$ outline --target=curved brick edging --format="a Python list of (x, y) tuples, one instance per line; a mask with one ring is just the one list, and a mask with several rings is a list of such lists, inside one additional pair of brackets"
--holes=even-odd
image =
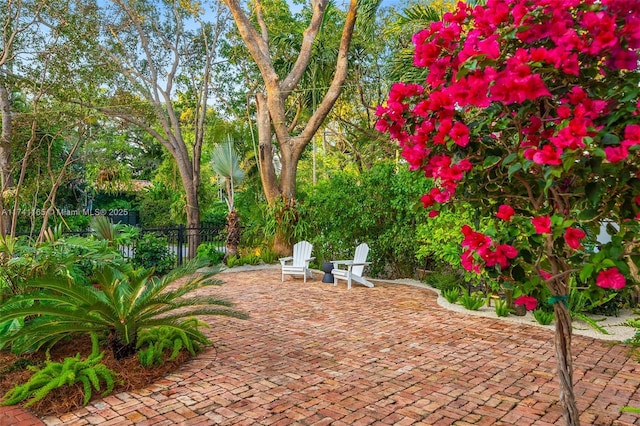
[[(562, 425), (553, 347), (553, 332), (540, 328), (454, 313), (438, 306), (433, 292), (417, 287), (381, 284), (372, 289), (356, 286), (352, 290), (321, 283), (321, 275), (304, 285), (301, 279), (288, 278), (282, 284), (278, 269), (227, 272), (219, 277), (226, 282), (222, 287), (206, 290), (234, 301), (252, 317), (246, 321), (221, 317), (210, 317), (211, 329), (206, 331), (216, 345), (173, 374), (145, 389), (111, 395), (75, 412), (43, 419), (46, 425), (111, 425), (315, 424), (354, 425), (358, 424), (489, 425)], [(627, 347), (576, 335), (573, 340), (576, 395), (583, 425), (640, 425), (639, 416), (619, 413), (622, 405), (640, 406), (640, 365), (628, 356)]]

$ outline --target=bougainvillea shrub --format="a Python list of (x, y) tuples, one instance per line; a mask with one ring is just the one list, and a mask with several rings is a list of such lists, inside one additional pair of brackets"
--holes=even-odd
[[(472, 6), (460, 3), (456, 10), (414, 35), (415, 53), (413, 65), (429, 69), (424, 84), (394, 83), (385, 104), (379, 107), (377, 128), (397, 141), (410, 168), (433, 180), (436, 185), (420, 199), (432, 217), (451, 203), (462, 199), (483, 213), (500, 219), (498, 225), (481, 234), (470, 223), (462, 228), (462, 265), (469, 271), (484, 272), (521, 291), (523, 298), (517, 301), (532, 309), (536, 306), (535, 295), (552, 295), (544, 302), (553, 303), (557, 321), (556, 346), (570, 355), (570, 320), (566, 307), (570, 287), (578, 288), (594, 297), (604, 292), (618, 291), (638, 282), (640, 198), (640, 121), (638, 55), (640, 44), (640, 2), (633, 0), (488, 0), (485, 5)], [(596, 237), (608, 222), (611, 236), (597, 243)], [(577, 424), (577, 413), (566, 413), (568, 423)], [(571, 369), (570, 356), (564, 366)], [(571, 395), (562, 402), (570, 404)]]

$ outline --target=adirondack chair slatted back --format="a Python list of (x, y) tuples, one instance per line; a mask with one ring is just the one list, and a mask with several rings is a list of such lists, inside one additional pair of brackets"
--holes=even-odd
[(300, 241), (294, 245), (293, 250), (293, 266), (297, 266), (302, 267), (306, 266), (306, 261), (311, 258), (312, 248), (313, 248), (312, 244), (306, 241)]
[[(369, 250), (367, 243), (363, 243), (356, 247), (354, 258), (354, 263), (366, 262)], [(364, 269), (365, 265), (356, 265), (358, 266), (353, 266), (352, 270), (352, 274), (358, 276), (363, 276)]]

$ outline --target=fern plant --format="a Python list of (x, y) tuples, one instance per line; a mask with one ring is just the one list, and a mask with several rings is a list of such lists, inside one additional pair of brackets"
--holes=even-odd
[[(231, 309), (232, 303), (214, 296), (192, 295), (194, 291), (209, 286), (220, 285), (221, 281), (211, 278), (215, 272), (197, 273), (198, 269), (208, 264), (207, 260), (194, 260), (160, 278), (152, 277), (153, 269), (135, 269), (124, 265), (120, 268), (105, 267), (96, 276), (100, 288), (70, 284), (66, 279), (52, 277), (28, 281), (31, 291), (25, 294), (15, 296), (0, 308), (0, 323), (18, 318), (31, 318), (17, 331), (0, 335), (0, 346), (11, 344), (13, 352), (22, 353), (52, 346), (61, 339), (76, 333), (94, 332), (99, 335), (109, 335), (109, 343), (115, 357), (119, 359), (135, 354), (139, 331), (163, 325), (182, 330), (197, 341), (199, 334), (192, 322), (183, 319), (205, 315), (221, 315), (246, 318), (245, 314)], [(187, 275), (191, 278), (177, 281)]]
[(485, 303), (485, 298), (481, 295), (475, 293), (469, 294), (464, 293), (460, 299), (460, 303), (465, 309), (476, 311), (480, 309)]
[[(180, 328), (165, 326), (154, 327), (140, 332), (137, 343), (138, 355), (141, 364), (145, 367), (150, 367), (153, 365), (161, 365), (164, 361), (164, 353), (166, 349), (171, 350), (168, 360), (171, 361), (175, 359), (183, 349), (186, 350), (194, 357), (204, 346), (211, 343), (207, 337), (196, 328), (199, 326), (207, 327), (207, 324), (194, 318), (191, 318), (184, 321)], [(184, 329), (191, 329), (192, 333), (187, 334)]]
[(112, 392), (116, 382), (116, 373), (101, 362), (105, 352), (98, 352), (98, 344), (96, 335), (92, 333), (92, 352), (87, 359), (81, 360), (79, 352), (75, 357), (66, 357), (62, 363), (47, 360), (43, 368), (28, 366), (26, 367), (34, 373), (26, 383), (15, 386), (4, 395), (2, 405), (13, 405), (30, 398), (24, 406), (27, 407), (44, 398), (52, 390), (65, 386), (71, 386), (77, 383), (82, 383), (84, 392), (83, 406), (87, 404), (91, 398), (93, 389), (101, 391), (100, 382), (106, 383), (106, 389), (101, 395), (105, 396)]

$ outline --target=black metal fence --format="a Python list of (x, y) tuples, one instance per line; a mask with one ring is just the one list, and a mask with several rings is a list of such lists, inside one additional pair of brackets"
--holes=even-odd
[[(157, 236), (166, 238), (168, 244), (167, 249), (175, 254), (177, 266), (183, 265), (184, 261), (195, 257), (198, 246), (204, 243), (214, 243), (217, 249), (221, 251), (225, 251), (225, 229), (221, 227), (208, 227), (188, 228), (183, 225), (173, 228), (159, 228), (141, 229), (140, 235), (151, 233)], [(135, 253), (135, 243), (128, 247), (122, 247), (124, 255), (127, 256), (124, 250), (128, 249), (131, 258)]]
[[(183, 225), (177, 227), (157, 228), (140, 228), (139, 237), (130, 243), (119, 247), (123, 255), (128, 258), (134, 258), (136, 253), (137, 246), (145, 234), (153, 234), (167, 243), (166, 251), (175, 255), (176, 266), (180, 266), (187, 260), (195, 257), (197, 248), (203, 243), (212, 244), (219, 251), (224, 252), (226, 235), (224, 227), (220, 227), (206, 226), (194, 228), (189, 228)], [(93, 233), (88, 230), (86, 231), (66, 231), (62, 234), (70, 235), (87, 236)], [(20, 233), (17, 235), (29, 235)]]

